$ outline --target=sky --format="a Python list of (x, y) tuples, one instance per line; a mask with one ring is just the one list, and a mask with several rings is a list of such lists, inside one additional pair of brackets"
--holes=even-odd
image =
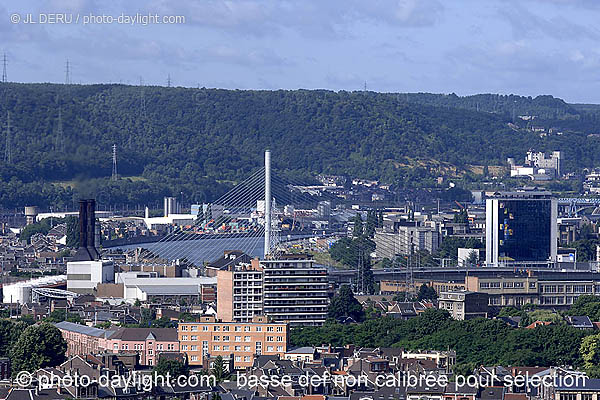
[[(532, 95), (550, 94), (576, 103), (600, 103), (600, 0), (216, 0), (6, 0), (0, 3), (0, 51), (7, 54), (7, 76), (9, 81), (65, 83), (66, 63), (69, 59), (71, 83), (110, 83), (167, 85), (169, 75), (172, 86), (211, 87), (234, 89), (297, 89), (364, 90), (387, 92), (423, 92), (468, 94), (485, 93)], [(125, 18), (137, 14), (184, 18), (178, 23), (126, 23)], [(57, 14), (64, 14), (65, 23), (53, 23)]]

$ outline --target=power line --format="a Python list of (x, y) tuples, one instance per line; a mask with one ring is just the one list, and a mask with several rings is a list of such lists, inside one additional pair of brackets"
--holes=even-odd
[(61, 152), (64, 153), (65, 149), (65, 145), (63, 128), (62, 115), (62, 109), (60, 108), (59, 107), (58, 122), (55, 141), (56, 141), (55, 146), (55, 151)]
[(70, 85), (71, 83), (71, 77), (70, 64), (68, 59), (66, 60), (65, 77), (65, 83), (66, 85)]
[(7, 122), (6, 137), (5, 158), (5, 163), (8, 164), (12, 164), (12, 150), (11, 129), (11, 125), (10, 112), (7, 112)]
[(2, 79), (2, 83), (6, 83), (7, 81), (7, 60), (6, 53), (4, 53), (3, 56), (3, 68)]
[(118, 180), (117, 165), (117, 148), (116, 144), (113, 144), (112, 149), (112, 173), (111, 180), (114, 181)]
[(145, 118), (146, 116), (146, 109), (145, 92), (143, 79), (144, 78), (140, 77), (140, 116)]

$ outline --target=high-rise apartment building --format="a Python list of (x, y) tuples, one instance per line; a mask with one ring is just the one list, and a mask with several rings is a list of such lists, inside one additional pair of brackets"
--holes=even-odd
[(228, 266), (217, 272), (217, 314), (223, 321), (250, 322), (255, 316), (264, 315), (278, 322), (288, 322), (291, 326), (306, 325), (321, 325), (326, 321), (329, 301), (329, 288), (327, 268), (315, 266), (312, 259), (299, 255), (285, 255), (278, 259), (260, 261), (254, 258), (251, 262)]

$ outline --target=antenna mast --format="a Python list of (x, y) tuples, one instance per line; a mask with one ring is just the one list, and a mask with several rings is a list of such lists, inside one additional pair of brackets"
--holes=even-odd
[(167, 87), (171, 87), (171, 78), (170, 74), (168, 74), (167, 81)]

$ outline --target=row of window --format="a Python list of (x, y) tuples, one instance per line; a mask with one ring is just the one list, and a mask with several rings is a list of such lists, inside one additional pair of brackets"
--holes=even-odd
[[(277, 336), (275, 341), (273, 336), (267, 336), (265, 341), (272, 342), (283, 342), (284, 340), (283, 336)], [(214, 335), (212, 340), (217, 342), (221, 341), (221, 336)], [(223, 342), (230, 342), (230, 336), (223, 336), (222, 339)], [(251, 342), (252, 340), (250, 336), (245, 336), (243, 339), (244, 342)], [(191, 335), (190, 338), (191, 341), (197, 341), (199, 336), (195, 335)], [(234, 341), (237, 342), (242, 342), (242, 336), (235, 336)], [(188, 341), (188, 335), (182, 335), (181, 338), (182, 341)]]
[[(241, 347), (243, 346), (217, 345), (213, 345), (213, 351), (232, 351), (240, 352), (242, 351), (247, 352), (251, 352), (253, 351), (251, 346), (247, 346)], [(196, 345), (181, 345), (181, 351), (198, 351), (198, 346)], [(284, 352), (284, 346), (266, 346), (267, 352), (275, 352), (275, 348), (277, 352)], [(261, 346), (258, 346), (257, 342), (256, 351), (258, 355), (261, 351)]]
[[(560, 396), (560, 400), (577, 400), (577, 394), (575, 393), (561, 393)], [(581, 400), (593, 400), (593, 394), (591, 393), (582, 393), (581, 396)]]
[(593, 288), (592, 285), (542, 285), (541, 290), (544, 293), (591, 293)]
[[(482, 289), (500, 289), (501, 287), (506, 288), (512, 288), (521, 289), (525, 287), (525, 282), (519, 281), (509, 281), (505, 282), (494, 281), (490, 282), (480, 282), (479, 287)], [(529, 289), (535, 289), (536, 285), (536, 282), (529, 282)]]
[[(221, 326), (217, 325), (213, 325), (213, 332), (220, 332), (221, 330), (224, 332), (230, 332), (230, 326), (228, 325)], [(198, 325), (192, 325), (190, 326), (186, 325), (180, 325), (181, 331), (189, 331), (194, 332), (198, 331)], [(266, 332), (283, 332), (284, 328), (283, 326), (266, 326)], [(235, 326), (234, 329), (235, 332), (250, 332), (252, 331), (251, 326)], [(202, 332), (209, 332), (209, 325), (202, 325)], [(262, 332), (262, 326), (255, 326), (255, 332)]]

